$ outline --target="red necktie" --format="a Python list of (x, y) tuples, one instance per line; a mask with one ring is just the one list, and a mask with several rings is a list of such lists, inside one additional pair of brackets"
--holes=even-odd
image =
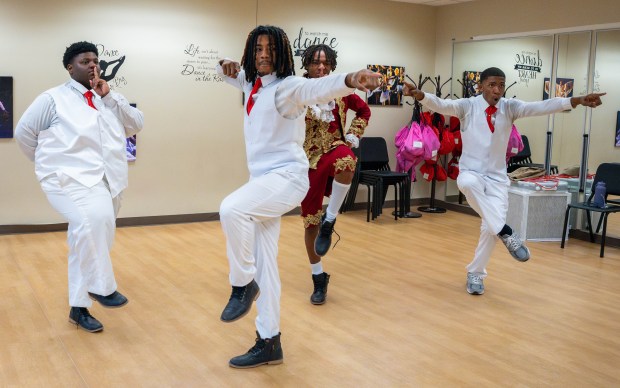
[(486, 114), (486, 119), (489, 127), (492, 133), (494, 133), (494, 126), (492, 122), (492, 115), (496, 112), (498, 108), (495, 106), (490, 106), (485, 110)]
[(88, 90), (88, 91), (84, 93), (84, 97), (85, 96), (87, 100), (87, 104), (92, 108), (96, 110), (97, 110), (93, 103), (93, 95), (94, 95), (92, 91)]
[(257, 78), (254, 85), (249, 97), (247, 104), (247, 110), (248, 116), (254, 104), (254, 100), (253, 98), (254, 94), (258, 91), (261, 86), (262, 88), (262, 83), (261, 78)]

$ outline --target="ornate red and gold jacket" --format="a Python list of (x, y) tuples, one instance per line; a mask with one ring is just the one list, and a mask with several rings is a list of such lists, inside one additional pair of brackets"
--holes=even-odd
[[(304, 149), (309, 160), (310, 168), (316, 169), (318, 162), (322, 155), (342, 144), (346, 145), (345, 135), (352, 134), (359, 138), (362, 136), (371, 115), (370, 107), (357, 95), (353, 93), (349, 95), (335, 100), (335, 107), (332, 112), (334, 120), (329, 122), (316, 118), (312, 111), (311, 107), (309, 107), (306, 115), (306, 135), (304, 145)], [(357, 113), (352, 122), (346, 134), (343, 130), (346, 124), (346, 113), (349, 109)]]

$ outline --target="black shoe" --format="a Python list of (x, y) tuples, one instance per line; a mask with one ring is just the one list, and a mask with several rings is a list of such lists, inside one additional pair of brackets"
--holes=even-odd
[(232, 286), (232, 293), (228, 302), (221, 315), (221, 320), (225, 322), (233, 322), (245, 316), (249, 311), (254, 300), (258, 299), (259, 291), (259, 287), (255, 280), (252, 280), (248, 285), (241, 287)]
[(117, 291), (116, 291), (111, 294), (107, 296), (103, 296), (88, 292), (90, 298), (98, 302), (103, 306), (107, 308), (117, 308), (125, 305), (128, 303), (128, 299), (123, 295)]
[(283, 353), (280, 339), (281, 335), (280, 333), (272, 338), (262, 339), (257, 331), (257, 336), (255, 345), (245, 354), (232, 358), (229, 362), (229, 366), (235, 368), (251, 368), (266, 364), (281, 364), (283, 361)]
[(71, 307), (69, 318), (69, 322), (75, 324), (80, 328), (86, 331), (91, 332), (98, 332), (103, 330), (103, 325), (95, 318), (90, 314), (87, 308), (81, 307)]
[(330, 275), (324, 272), (318, 275), (312, 275), (312, 279), (314, 284), (314, 291), (310, 299), (312, 304), (317, 305), (325, 304), (327, 291)]
[(326, 214), (323, 214), (321, 220), (320, 229), (318, 234), (315, 240), (314, 248), (317, 255), (322, 257), (327, 253), (330, 248), (332, 239), (332, 235), (334, 227), (336, 220), (330, 222), (325, 220)]

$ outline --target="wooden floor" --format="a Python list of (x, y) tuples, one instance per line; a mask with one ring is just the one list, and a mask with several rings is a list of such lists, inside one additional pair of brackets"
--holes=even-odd
[(557, 243), (529, 243), (533, 258), (525, 264), (513, 260), (501, 245), (497, 246), (491, 262), (484, 296), (469, 296), (465, 290), (465, 266), (471, 258), (478, 236), (479, 218), (457, 213), (425, 214), (419, 219), (392, 220), (387, 212), (372, 223), (365, 222), (365, 212), (349, 212), (338, 217), (337, 230), (343, 238), (325, 261), (325, 269), (332, 274), (328, 302), (322, 306), (310, 305), (311, 278), (303, 244), (303, 232), (299, 216), (284, 217), (279, 262), (283, 285), (281, 330), (285, 360), (284, 364), (239, 371), (228, 367), (228, 358), (246, 352), (254, 343), (254, 310), (239, 322), (224, 324), (218, 319), (230, 293), (224, 238), (218, 222), (127, 228), (118, 229), (113, 255), (118, 288), (131, 299), (123, 309), (107, 310), (95, 305), (90, 311), (106, 326), (104, 332), (94, 335), (77, 329), (68, 323), (65, 232), (0, 236), (0, 386), (47, 387), (190, 387), (436, 387), (440, 386), (597, 387), (620, 386), (620, 248), (606, 248), (606, 258), (599, 258), (599, 245), (571, 239), (563, 251)]

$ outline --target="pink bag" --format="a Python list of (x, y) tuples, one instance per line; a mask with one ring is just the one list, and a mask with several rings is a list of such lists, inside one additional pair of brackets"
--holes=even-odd
[(506, 162), (512, 157), (516, 155), (523, 150), (524, 146), (521, 136), (517, 129), (513, 123), (508, 143), (506, 154)]
[(422, 124), (421, 127), (423, 146), (424, 144), (424, 154), (423, 159), (426, 161), (436, 162), (438, 157), (438, 152), (440, 145), (438, 137), (436, 133), (430, 125), (426, 124)]
[(420, 126), (417, 122), (412, 122), (411, 125), (405, 126), (398, 131), (395, 137), (395, 144), (401, 157), (413, 160), (423, 155), (424, 151)]
[(407, 172), (411, 170), (411, 177), (412, 181), (415, 181), (415, 167), (423, 161), (424, 151), (420, 129), (420, 125), (416, 122), (411, 122), (413, 123), (400, 129), (395, 136), (395, 145), (397, 146), (396, 161), (396, 171), (401, 172)]

